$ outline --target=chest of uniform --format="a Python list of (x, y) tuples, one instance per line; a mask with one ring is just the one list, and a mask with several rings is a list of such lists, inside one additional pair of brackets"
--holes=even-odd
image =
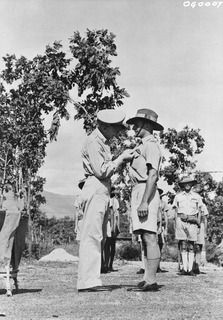
[(131, 165), (133, 169), (138, 169), (142, 168), (140, 169), (146, 168), (146, 161), (144, 153), (143, 145), (140, 145), (135, 151), (134, 157), (132, 161), (132, 164)]
[(188, 195), (190, 196), (185, 195), (185, 196), (180, 197), (178, 201), (179, 205), (179, 207), (184, 207), (193, 209), (197, 209), (198, 207), (198, 199), (195, 197)]

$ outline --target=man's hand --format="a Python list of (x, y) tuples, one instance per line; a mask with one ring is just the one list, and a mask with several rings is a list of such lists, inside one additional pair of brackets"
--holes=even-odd
[(137, 210), (137, 211), (139, 218), (142, 218), (147, 217), (149, 212), (148, 207), (148, 203), (141, 203)]
[(134, 154), (134, 151), (131, 149), (126, 149), (126, 151), (125, 149), (121, 155), (122, 159), (125, 161), (129, 161), (133, 158)]
[(180, 217), (183, 222), (187, 222), (188, 220), (188, 215), (182, 213), (181, 212)]
[(186, 215), (182, 213), (180, 216), (182, 221), (185, 222), (196, 224), (197, 224), (198, 227), (200, 227), (200, 224), (198, 218), (194, 216)]

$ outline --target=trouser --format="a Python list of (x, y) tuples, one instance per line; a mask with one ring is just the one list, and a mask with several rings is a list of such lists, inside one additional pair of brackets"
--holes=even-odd
[(0, 264), (9, 264), (11, 259), (12, 253), (12, 249), (15, 235), (17, 227), (18, 227), (20, 219), (20, 212), (18, 211), (13, 212), (9, 211), (6, 211), (6, 213), (4, 217), (1, 216), (0, 241)]
[(103, 267), (111, 269), (112, 268), (115, 255), (116, 243), (116, 238), (112, 237), (107, 237), (106, 240), (104, 248), (104, 262)]
[(83, 209), (84, 211), (83, 217), (82, 228), (80, 240), (79, 259), (78, 272), (77, 289), (84, 289), (92, 287), (101, 285), (100, 271), (101, 267), (101, 244), (103, 237), (103, 233), (102, 228), (106, 212), (107, 212), (109, 201), (109, 187), (104, 184), (94, 177), (91, 177), (86, 180), (83, 190), (82, 188)]

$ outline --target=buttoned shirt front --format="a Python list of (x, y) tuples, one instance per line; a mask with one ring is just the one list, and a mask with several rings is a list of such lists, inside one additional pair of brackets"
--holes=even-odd
[(188, 192), (188, 193), (184, 191), (179, 193), (175, 196), (175, 198), (173, 203), (173, 207), (176, 208), (177, 208), (178, 213), (182, 213), (188, 215), (196, 215), (202, 207), (203, 204), (202, 201), (201, 197), (196, 193), (192, 191)]
[(95, 129), (88, 137), (85, 142), (84, 146), (82, 150), (82, 154), (83, 166), (87, 177), (88, 176), (94, 176), (101, 180), (109, 179), (114, 172), (116, 168), (115, 164), (112, 161), (112, 156), (111, 151), (106, 139), (98, 129)]
[(145, 181), (147, 180), (148, 176), (148, 170), (147, 165), (149, 164), (151, 165), (153, 169), (157, 170), (159, 172), (160, 165), (161, 161), (161, 153), (160, 148), (155, 137), (151, 134), (142, 139), (142, 143), (140, 144), (138, 148), (135, 149), (135, 155), (132, 162), (130, 169), (130, 174), (134, 181), (138, 182)]

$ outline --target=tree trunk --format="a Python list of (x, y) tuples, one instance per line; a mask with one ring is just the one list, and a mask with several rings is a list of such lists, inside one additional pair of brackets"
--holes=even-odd
[(0, 208), (1, 210), (3, 206), (4, 196), (4, 190), (6, 179), (7, 162), (9, 160), (7, 160), (8, 158), (8, 151), (5, 156), (4, 167), (2, 180), (2, 184), (0, 198)]
[(27, 193), (27, 206), (28, 224), (28, 234), (27, 238), (28, 242), (28, 254), (29, 258), (31, 258), (32, 252), (32, 224), (30, 208), (31, 196), (31, 182), (30, 169), (28, 169)]

